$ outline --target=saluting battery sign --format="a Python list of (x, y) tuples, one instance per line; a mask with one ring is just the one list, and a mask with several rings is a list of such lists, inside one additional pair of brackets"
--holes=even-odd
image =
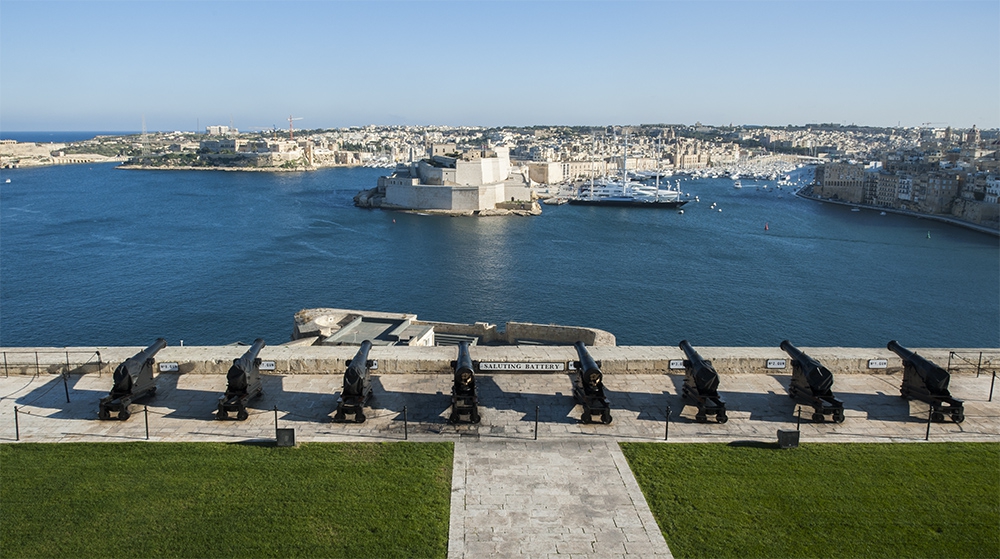
[(480, 371), (524, 372), (557, 372), (566, 370), (565, 363), (558, 362), (538, 363), (516, 362), (481, 362), (479, 366)]

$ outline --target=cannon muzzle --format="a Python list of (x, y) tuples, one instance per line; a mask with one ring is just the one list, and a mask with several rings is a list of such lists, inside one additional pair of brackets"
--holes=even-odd
[(679, 342), (679, 347), (684, 351), (685, 355), (694, 367), (701, 366), (704, 360), (696, 350), (695, 350), (686, 339)]
[(454, 365), (455, 382), (457, 386), (461, 386), (466, 387), (473, 382), (474, 374), (474, 369), (468, 341), (460, 341), (458, 352), (458, 357)]
[(239, 358), (235, 359), (227, 374), (228, 387), (227, 391), (238, 392), (246, 390), (249, 382), (248, 375), (259, 366), (258, 354), (265, 346), (265, 341), (261, 338), (257, 338), (249, 349)]
[(344, 387), (345, 393), (360, 393), (362, 390), (362, 383), (367, 378), (368, 372), (368, 355), (372, 347), (372, 342), (368, 340), (364, 340), (354, 358), (348, 364), (344, 377)]
[(709, 360), (705, 360), (690, 344), (687, 340), (682, 340), (679, 345), (686, 355), (685, 369), (689, 374), (697, 392), (712, 395), (716, 394), (720, 383), (718, 374)]
[(577, 351), (581, 370), (585, 384), (590, 387), (595, 387), (601, 384), (603, 375), (596, 362), (589, 353), (583, 341), (579, 341), (574, 344)]
[(803, 352), (794, 346), (787, 340), (783, 340), (779, 346), (782, 350), (789, 354), (792, 359), (797, 360), (803, 359), (803, 357), (808, 358)]

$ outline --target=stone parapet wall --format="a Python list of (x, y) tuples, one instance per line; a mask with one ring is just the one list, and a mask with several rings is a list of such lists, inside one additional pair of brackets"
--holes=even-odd
[[(116, 366), (144, 348), (126, 347), (18, 348), (1, 348), (5, 375), (57, 374), (62, 372), (111, 374)], [(262, 360), (275, 362), (274, 374), (341, 374), (358, 349), (352, 346), (267, 346), (259, 353)], [(596, 346), (588, 349), (606, 374), (682, 374), (683, 370), (670, 370), (670, 361), (684, 359), (683, 351), (673, 346)], [(780, 348), (754, 347), (695, 347), (704, 358), (710, 360), (720, 374), (791, 374), (791, 360)], [(448, 346), (424, 347), (381, 346), (372, 348), (369, 358), (379, 360), (378, 374), (451, 373), (450, 363), (457, 357), (457, 348)], [(823, 348), (801, 347), (802, 351), (818, 360), (835, 374), (893, 374), (902, 371), (901, 359), (885, 348)], [(156, 355), (156, 362), (177, 362), (180, 373), (201, 374), (226, 374), (233, 360), (243, 355), (248, 346), (169, 346)], [(527, 362), (566, 362), (578, 359), (573, 346), (524, 346), (473, 346), (471, 350), (474, 361)], [(948, 367), (950, 351), (958, 352), (951, 360), (952, 373), (975, 372), (982, 351), (982, 370), (988, 372), (1000, 369), (1000, 348), (908, 348), (943, 367)], [(785, 369), (767, 369), (766, 362), (770, 359), (785, 359)], [(869, 359), (886, 359), (886, 369), (868, 369)]]

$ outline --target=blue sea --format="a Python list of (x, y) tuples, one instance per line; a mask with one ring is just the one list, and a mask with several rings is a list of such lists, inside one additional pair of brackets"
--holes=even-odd
[(65, 143), (82, 141), (92, 139), (98, 136), (116, 136), (136, 134), (140, 132), (105, 131), (4, 131), (0, 130), (0, 139), (5, 140), (14, 140), (18, 142), (51, 143)]
[(546, 205), (540, 217), (456, 218), (359, 209), (352, 206), (352, 195), (372, 185), (385, 170), (358, 168), (282, 174), (197, 171), (129, 171), (104, 164), (0, 170), (0, 346), (145, 345), (161, 335), (171, 344), (223, 344), (263, 337), (272, 345), (289, 340), (295, 311), (315, 306), (416, 313), (421, 319), (472, 323), (517, 321), (592, 326), (613, 332), (620, 344), (673, 345), (686, 338), (696, 346), (777, 346), (784, 338), (799, 346), (884, 346), (891, 338), (911, 347), (1000, 347), (1000, 240), (995, 237), (923, 219), (846, 208), (797, 198), (787, 190), (759, 189), (749, 180), (740, 191), (723, 179), (683, 180), (682, 190), (700, 197), (683, 211)]

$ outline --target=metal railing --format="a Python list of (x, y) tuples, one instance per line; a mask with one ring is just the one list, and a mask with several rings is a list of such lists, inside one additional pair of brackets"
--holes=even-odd
[[(100, 351), (94, 350), (32, 351), (8, 351), (4, 350), (2, 354), (4, 368), (5, 378), (9, 377), (9, 370), (12, 365), (22, 366), (26, 365), (30, 368), (31, 362), (26, 363), (19, 359), (12, 362), (10, 358), (23, 355), (34, 356), (35, 377), (41, 374), (41, 368), (40, 355), (64, 355), (65, 359), (64, 369), (60, 373), (67, 374), (71, 372), (75, 369), (70, 362), (70, 354), (81, 355), (87, 355), (86, 361), (76, 367), (76, 369), (81, 369), (96, 362), (95, 357), (99, 375), (103, 372), (103, 364)], [(52, 366), (52, 363), (46, 363), (46, 367)]]

